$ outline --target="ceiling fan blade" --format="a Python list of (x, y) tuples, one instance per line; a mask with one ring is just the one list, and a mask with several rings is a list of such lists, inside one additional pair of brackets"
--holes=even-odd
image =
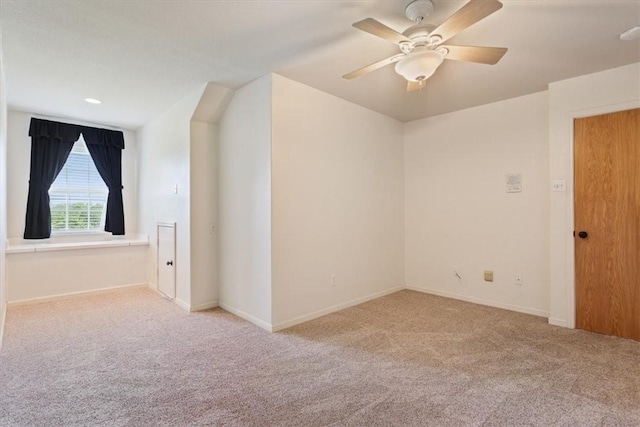
[(405, 54), (398, 54), (379, 61), (359, 69), (344, 75), (343, 78), (348, 79), (352, 79), (363, 75), (398, 61), (401, 58), (405, 56)]
[(426, 86), (426, 82), (427, 81), (423, 80), (419, 82), (409, 81), (407, 83), (407, 92), (412, 92), (421, 90)]
[(496, 0), (471, 0), (456, 12), (437, 28), (431, 32), (431, 35), (439, 35), (443, 42), (459, 33), (470, 26), (502, 8), (502, 3)]
[(394, 43), (409, 42), (408, 38), (383, 24), (376, 20), (372, 18), (367, 18), (353, 24), (353, 28), (354, 27)]
[(446, 48), (448, 52), (444, 59), (471, 62), (493, 65), (497, 63), (503, 56), (507, 52), (508, 48), (488, 47), (466, 46), (442, 45), (439, 47)]

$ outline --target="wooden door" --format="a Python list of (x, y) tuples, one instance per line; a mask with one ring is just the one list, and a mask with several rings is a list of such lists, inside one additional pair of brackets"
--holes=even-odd
[(574, 123), (575, 204), (576, 327), (605, 334), (640, 340), (640, 109), (620, 112), (587, 118), (576, 119)]
[(176, 294), (175, 269), (175, 224), (163, 224), (157, 225), (158, 247), (158, 291), (173, 300)]

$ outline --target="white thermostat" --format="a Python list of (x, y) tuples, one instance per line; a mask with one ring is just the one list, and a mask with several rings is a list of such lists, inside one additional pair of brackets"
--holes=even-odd
[(517, 193), (522, 191), (522, 173), (514, 173), (505, 175), (506, 189), (506, 193)]

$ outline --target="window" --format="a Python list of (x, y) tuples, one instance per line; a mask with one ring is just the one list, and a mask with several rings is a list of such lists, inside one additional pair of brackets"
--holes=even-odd
[[(29, 129), (31, 140), (31, 163), (38, 166), (30, 168), (25, 224), (24, 239), (46, 239), (51, 237), (53, 227), (56, 233), (78, 231), (83, 232), (101, 229), (114, 235), (125, 235), (122, 183), (122, 151), (125, 145), (124, 132), (32, 118)], [(52, 207), (54, 212), (52, 225)]]
[(56, 178), (49, 191), (51, 212), (51, 232), (67, 232), (98, 231), (104, 228), (105, 209), (108, 189), (98, 172), (88, 151), (84, 140), (81, 136), (74, 146), (62, 170)]

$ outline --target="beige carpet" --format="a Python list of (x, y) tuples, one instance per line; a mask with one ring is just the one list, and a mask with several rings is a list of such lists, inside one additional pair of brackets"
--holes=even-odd
[(5, 426), (365, 426), (625, 426), (640, 426), (640, 343), (549, 326), (544, 319), (404, 290), (272, 335), (219, 309), (189, 314), (144, 288), (9, 309), (4, 344), (0, 356), (0, 425)]

